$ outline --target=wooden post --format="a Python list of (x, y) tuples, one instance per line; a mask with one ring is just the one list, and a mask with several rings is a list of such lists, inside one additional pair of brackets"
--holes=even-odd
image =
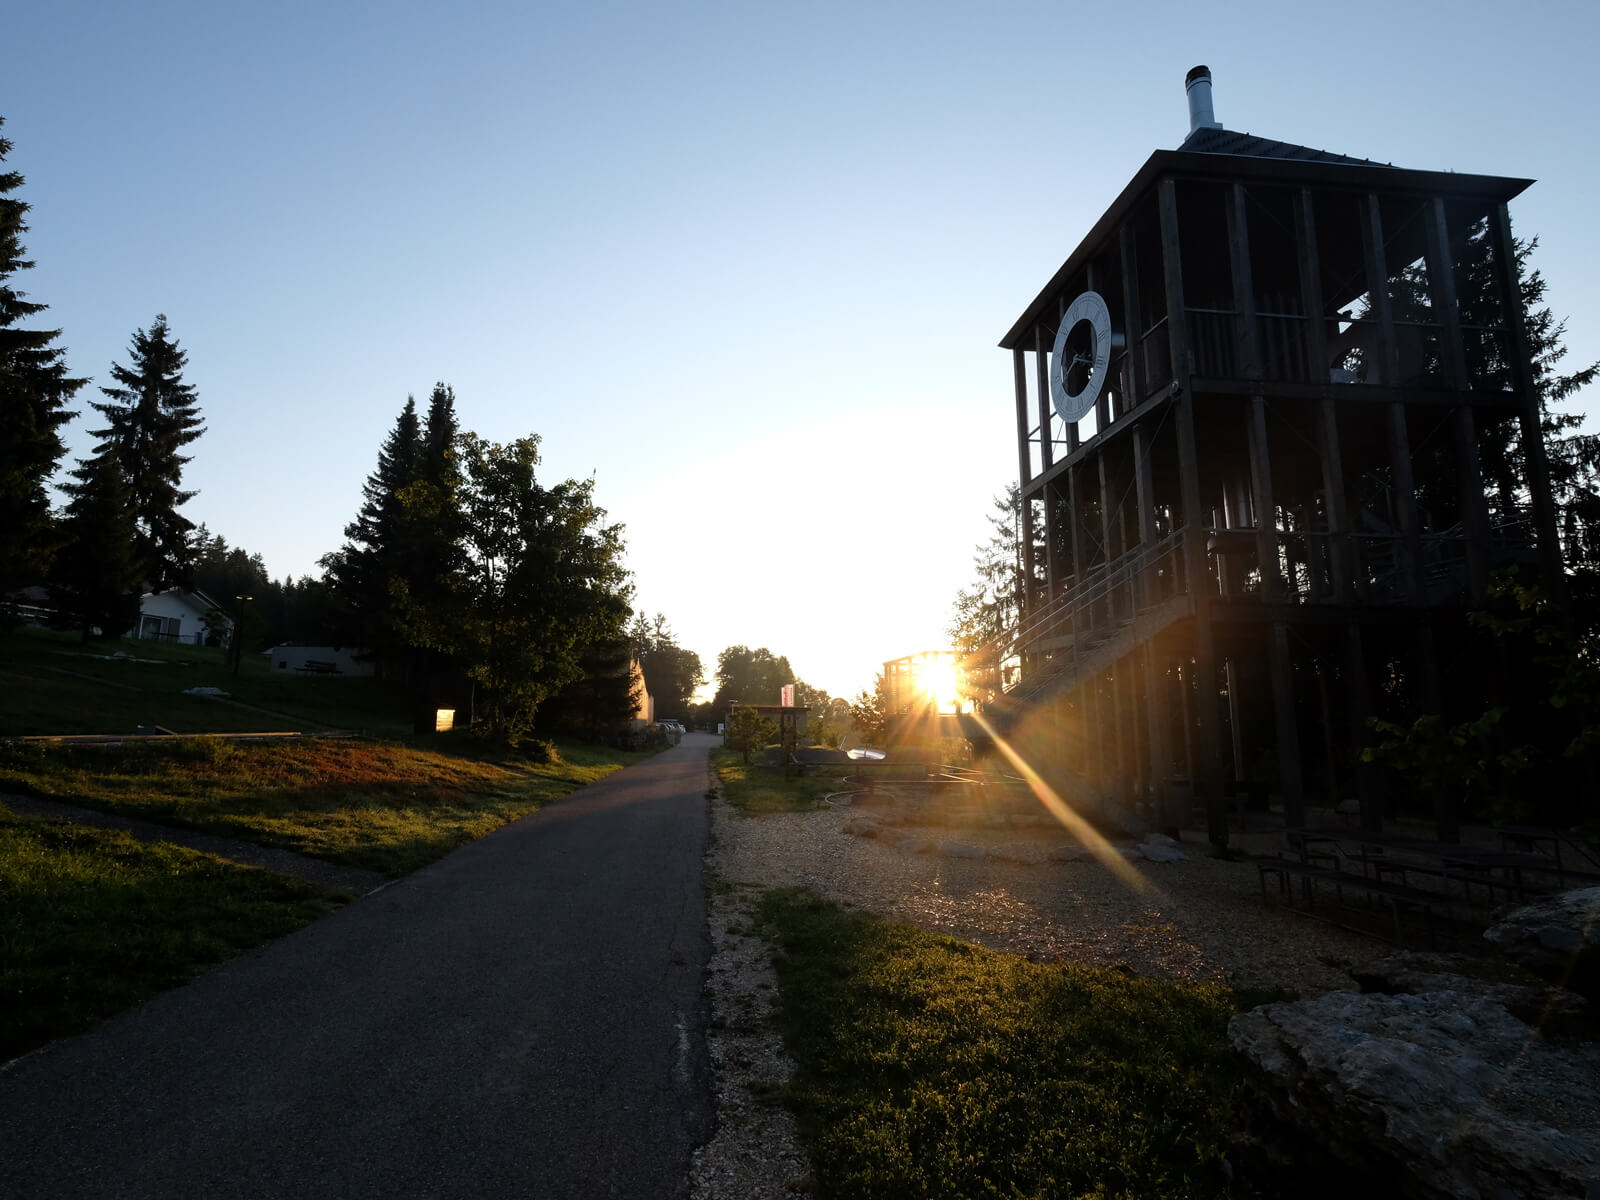
[(1532, 374), (1529, 342), (1524, 320), (1515, 253), (1507, 206), (1503, 202), (1494, 207), (1490, 228), (1497, 273), (1512, 344), (1511, 362), (1514, 385), (1522, 402), (1518, 414), (1540, 554), (1543, 586), (1556, 604), (1564, 625), (1571, 630), (1571, 617), (1547, 458), (1542, 436), (1540, 404)]
[(1279, 567), (1279, 541), (1265, 411), (1266, 403), (1264, 395), (1251, 396), (1248, 435), (1251, 477), (1254, 500), (1257, 557), (1263, 598), (1276, 599), (1285, 591)]
[(1140, 306), (1137, 252), (1131, 224), (1124, 224), (1119, 233), (1119, 242), (1124, 304), (1124, 348), (1126, 356), (1125, 385), (1131, 392), (1125, 399), (1126, 408), (1130, 411), (1142, 403), (1148, 391), (1145, 368), (1139, 342)]
[(1229, 839), (1224, 798), (1221, 791), (1220, 724), (1211, 597), (1199, 487), (1199, 474), (1193, 391), (1180, 251), (1179, 219), (1175, 180), (1166, 177), (1158, 186), (1169, 338), (1176, 390), (1176, 418), (1181, 496), (1185, 527), (1184, 539), (1186, 576), (1194, 608), (1195, 736), (1196, 755), (1192, 775), (1196, 794), (1206, 805), (1208, 838), (1219, 847), (1226, 847)]
[(1293, 679), (1293, 665), (1288, 639), (1288, 627), (1282, 622), (1275, 622), (1272, 627), (1269, 658), (1275, 713), (1277, 749), (1281, 787), (1284, 798), (1285, 823), (1292, 828), (1305, 825), (1303, 778), (1299, 739), (1298, 705)]
[(1352, 752), (1356, 763), (1361, 828), (1376, 832), (1382, 829), (1382, 791), (1373, 765), (1362, 762), (1361, 754), (1367, 743), (1367, 721), (1371, 713), (1369, 685), (1361, 627), (1353, 622), (1346, 626), (1346, 690)]

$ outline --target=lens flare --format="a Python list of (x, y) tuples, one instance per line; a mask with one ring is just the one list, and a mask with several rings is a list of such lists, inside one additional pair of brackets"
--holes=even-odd
[(1022, 777), (1044, 807), (1106, 867), (1132, 890), (1142, 892), (1150, 889), (1149, 881), (1125, 859), (1122, 854), (1057, 794), (1054, 790), (978, 712), (972, 716), (989, 736), (1005, 758)]

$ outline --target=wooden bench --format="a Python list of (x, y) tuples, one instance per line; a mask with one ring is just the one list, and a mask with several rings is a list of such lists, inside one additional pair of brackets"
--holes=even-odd
[(1375, 898), (1387, 902), (1393, 923), (1395, 944), (1403, 945), (1400, 913), (1402, 909), (1421, 914), (1430, 942), (1435, 942), (1434, 919), (1454, 920), (1459, 901), (1451, 896), (1381, 879), (1287, 857), (1257, 856), (1251, 860), (1257, 867), (1264, 903), (1271, 903), (1266, 881), (1269, 875), (1277, 876), (1280, 894), (1286, 897), (1291, 908), (1296, 908), (1291, 880), (1299, 880), (1306, 909), (1307, 915), (1314, 915), (1316, 884), (1333, 886), (1336, 907), (1347, 909), (1344, 899), (1345, 889), (1364, 895), (1370, 903)]

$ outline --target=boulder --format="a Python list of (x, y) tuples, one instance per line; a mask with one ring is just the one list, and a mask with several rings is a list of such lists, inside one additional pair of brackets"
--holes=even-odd
[(1591, 1000), (1600, 1000), (1600, 886), (1571, 891), (1531, 904), (1501, 910), (1483, 937), (1499, 952), (1528, 971), (1584, 995)]
[(1156, 842), (1151, 838), (1136, 847), (1137, 852), (1148, 860), (1155, 862), (1181, 862), (1188, 861), (1188, 856), (1169, 839), (1164, 843)]
[(1239, 1107), (1246, 1131), (1237, 1150), (1241, 1168), (1271, 1181), (1268, 1190), (1307, 1197), (1364, 1193), (1434, 1200), (1446, 1197), (1584, 1197), (1600, 1177), (1600, 1130), (1591, 1095), (1600, 1067), (1600, 1049), (1591, 1043), (1549, 1043), (1494, 1000), (1462, 990), (1441, 990), (1413, 996), (1332, 992), (1311, 1000), (1265, 1005), (1232, 1018), (1227, 1036), (1243, 1062)]
[(920, 854), (929, 852), (935, 848), (935, 843), (927, 837), (916, 835), (902, 836), (895, 844), (897, 849), (908, 854)]
[(1078, 862), (1090, 857), (1090, 852), (1084, 847), (1080, 845), (1062, 845), (1052, 848), (1048, 853), (1049, 860), (1055, 862)]
[(1547, 1035), (1593, 1038), (1600, 1034), (1600, 1010), (1576, 993), (1544, 984), (1540, 979), (1514, 966), (1465, 956), (1402, 951), (1349, 972), (1363, 993), (1416, 994), (1452, 990), (1492, 1001), (1523, 1022)]

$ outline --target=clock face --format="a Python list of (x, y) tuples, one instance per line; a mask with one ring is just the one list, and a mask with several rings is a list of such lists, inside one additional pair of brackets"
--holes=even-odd
[(1058, 415), (1068, 423), (1078, 422), (1093, 408), (1105, 384), (1113, 342), (1110, 314), (1104, 299), (1095, 291), (1087, 291), (1077, 297), (1063, 315), (1054, 342), (1050, 372), (1051, 403)]

